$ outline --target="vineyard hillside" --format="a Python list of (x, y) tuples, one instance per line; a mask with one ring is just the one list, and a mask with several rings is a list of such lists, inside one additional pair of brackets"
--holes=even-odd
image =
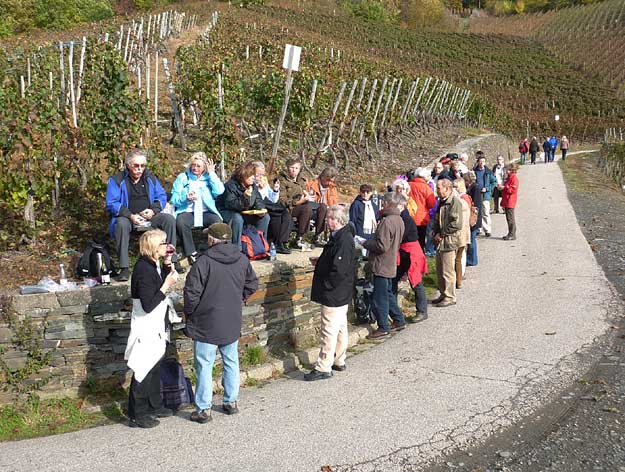
[(592, 76), (617, 92), (620, 98), (625, 97), (625, 2), (621, 0), (608, 0), (598, 3), (573, 7), (536, 14), (531, 14), (502, 17), (472, 17), (469, 22), (469, 31), (473, 33), (486, 34), (498, 34), (522, 37), (535, 40), (544, 45), (547, 50), (562, 62), (569, 64), (588, 75)]

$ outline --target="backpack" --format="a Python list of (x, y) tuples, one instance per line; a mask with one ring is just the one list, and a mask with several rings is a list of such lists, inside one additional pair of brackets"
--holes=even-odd
[(519, 144), (519, 152), (522, 153), (527, 153), (529, 149), (528, 148), (528, 144), (524, 141)]
[(87, 242), (85, 249), (82, 254), (76, 268), (76, 277), (95, 277), (99, 276), (97, 257), (98, 253), (102, 254), (102, 261), (106, 266), (112, 276), (116, 276), (117, 272), (115, 268), (106, 244), (91, 240)]
[(160, 384), (161, 396), (164, 407), (173, 410), (177, 410), (184, 405), (194, 403), (194, 395), (192, 386), (189, 378), (185, 377), (182, 365), (174, 358), (168, 358), (161, 361), (160, 372)]
[(265, 259), (268, 255), (269, 251), (269, 246), (265, 237), (262, 231), (251, 225), (246, 225), (243, 229), (241, 238), (242, 252), (251, 260)]
[(373, 307), (372, 301), (373, 297), (373, 286), (368, 280), (361, 278), (356, 281), (355, 287), (354, 304), (354, 312), (355, 310), (357, 324), (371, 324), (377, 322)]

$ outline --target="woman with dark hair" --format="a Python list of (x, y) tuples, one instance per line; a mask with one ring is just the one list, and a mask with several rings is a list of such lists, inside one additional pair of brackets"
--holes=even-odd
[(471, 171), (464, 175), (464, 177), (466, 188), (466, 194), (471, 197), (474, 206), (478, 212), (476, 225), (470, 227), (470, 242), (466, 251), (466, 266), (476, 266), (478, 262), (477, 235), (478, 232), (481, 227), (482, 217), (482, 193), (480, 188), (476, 183), (476, 177), (475, 172)]
[(379, 217), (379, 209), (376, 203), (371, 201), (371, 197), (373, 189), (371, 185), (363, 183), (360, 187), (360, 193), (353, 201), (349, 209), (349, 220), (355, 226), (355, 234), (366, 239), (371, 239), (374, 235)]
[(247, 162), (239, 167), (225, 185), (225, 190), (217, 199), (217, 207), (226, 223), (230, 224), (232, 231), (232, 243), (237, 245), (241, 251), (241, 238), (244, 224), (251, 225), (262, 231), (266, 238), (270, 219), (262, 197), (255, 182), (256, 167), (253, 162)]
[[(139, 240), (140, 257), (134, 267), (131, 279), (131, 294), (133, 305), (131, 317), (131, 327), (124, 358), (133, 373), (129, 391), (128, 414), (130, 427), (151, 428), (160, 424), (156, 417), (172, 416), (173, 412), (163, 407), (160, 390), (160, 361), (165, 353), (168, 336), (167, 325), (168, 304), (166, 300), (166, 293), (177, 281), (178, 273), (172, 269), (171, 257), (175, 251), (174, 247), (166, 242), (167, 238), (166, 233), (158, 228), (143, 233)], [(163, 258), (163, 266), (159, 263)]]

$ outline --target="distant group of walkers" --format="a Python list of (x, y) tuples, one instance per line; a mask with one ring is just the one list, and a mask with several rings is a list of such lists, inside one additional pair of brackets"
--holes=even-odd
[[(338, 204), (337, 170), (328, 166), (318, 176), (308, 180), (301, 175), (302, 161), (289, 160), (283, 173), (269, 183), (262, 161), (242, 164), (224, 185), (215, 173), (214, 164), (202, 153), (193, 154), (186, 170), (175, 179), (170, 200), (173, 214), (162, 211), (167, 207), (167, 196), (157, 178), (147, 170), (147, 156), (138, 149), (128, 155), (125, 172), (110, 178), (106, 204), (111, 214), (111, 231), (126, 256), (119, 261), (129, 276), (127, 248), (130, 231), (150, 223), (139, 239), (140, 256), (132, 272), (131, 293), (133, 304), (130, 335), (125, 356), (132, 371), (128, 411), (131, 426), (149, 428), (158, 425), (158, 418), (173, 414), (160, 400), (160, 361), (164, 357), (175, 312), (168, 294), (178, 278), (175, 244), (178, 232), (191, 267), (184, 286), (185, 334), (193, 340), (196, 378), (195, 410), (189, 419), (199, 423), (210, 422), (213, 399), (213, 365), (218, 350), (222, 358), (223, 411), (227, 414), (238, 413), (239, 375), (238, 340), (241, 332), (243, 303), (258, 289), (258, 279), (240, 244), (247, 224), (266, 234), (282, 254), (288, 254), (308, 237), (323, 250), (318, 258), (310, 258), (315, 267), (310, 298), (321, 305), (321, 350), (313, 369), (303, 377), (308, 381), (324, 379), (345, 370), (348, 334), (347, 311), (353, 299), (358, 255), (365, 255), (373, 289), (371, 306), (377, 326), (368, 338), (381, 341), (391, 332), (403, 330), (408, 322), (420, 322), (428, 318), (428, 302), (439, 309), (456, 304), (456, 291), (462, 288), (467, 266), (478, 264), (477, 238), (480, 233), (490, 238), (492, 230), (491, 212), (505, 212), (509, 229), (503, 240), (516, 239), (515, 209), (518, 189), (517, 163), (506, 164), (500, 155), (491, 169), (486, 164), (486, 155), (478, 150), (473, 169), (468, 168), (468, 154), (448, 154), (429, 169), (421, 167), (398, 177), (380, 198), (371, 184), (364, 184), (349, 207)], [(423, 282), (428, 256), (436, 258), (438, 297), (427, 301)], [(415, 293), (415, 315), (405, 315), (398, 302), (398, 285), (405, 279)], [(209, 248), (200, 253), (195, 250), (191, 230), (202, 226)]]
[(546, 137), (541, 146), (537, 137), (535, 136), (528, 142), (527, 138), (522, 140), (519, 144), (520, 164), (525, 165), (528, 153), (530, 156), (530, 164), (536, 164), (538, 154), (542, 151), (542, 158), (545, 163), (553, 162), (555, 159), (555, 155), (559, 145), (561, 153), (561, 159), (566, 161), (566, 157), (570, 144), (568, 138), (563, 135), (560, 141), (554, 134), (550, 137)]

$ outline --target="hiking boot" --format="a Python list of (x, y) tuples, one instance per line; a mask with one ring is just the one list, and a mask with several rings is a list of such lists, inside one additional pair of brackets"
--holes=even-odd
[(391, 324), (390, 329), (390, 331), (395, 332), (397, 332), (405, 329), (406, 328), (405, 323), (403, 324), (396, 323), (394, 320)]
[(428, 317), (427, 313), (423, 312), (417, 312), (415, 316), (409, 317), (406, 318), (406, 321), (410, 323), (416, 323), (421, 322), (427, 319)]
[(292, 251), (283, 243), (278, 243), (280, 244), (276, 244), (276, 252), (279, 254), (283, 254), (287, 255), (292, 253)]
[(174, 414), (172, 410), (162, 406), (161, 407), (157, 409), (150, 412), (151, 415), (160, 418), (170, 417)]
[(304, 375), (304, 380), (309, 381), (314, 381), (319, 380), (328, 379), (332, 377), (332, 372), (326, 373), (327, 372), (322, 372), (315, 369)]
[(149, 416), (140, 418), (130, 419), (129, 423), (129, 427), (134, 428), (144, 428), (146, 429), (153, 428), (159, 425), (160, 423), (158, 420)]
[(210, 421), (212, 421), (212, 416), (210, 408), (209, 410), (205, 410), (197, 411), (192, 412), (190, 416), (190, 420), (201, 424), (204, 424)]
[(122, 282), (128, 281), (130, 277), (130, 273), (129, 268), (121, 268), (119, 275), (116, 278), (117, 281)]
[(442, 308), (452, 306), (456, 304), (456, 303), (457, 302), (446, 299), (434, 305), (436, 307)]
[(332, 370), (336, 371), (341, 372), (345, 371), (347, 369), (346, 364), (342, 364), (344, 365), (334, 365), (332, 366)]
[(225, 403), (224, 403), (222, 407), (224, 412), (228, 415), (231, 415), (239, 413), (239, 409), (238, 408), (236, 400), (235, 402)]
[(371, 333), (367, 336), (366, 335), (366, 339), (372, 340), (381, 339), (385, 338), (389, 336), (389, 332), (378, 329), (377, 330)]

